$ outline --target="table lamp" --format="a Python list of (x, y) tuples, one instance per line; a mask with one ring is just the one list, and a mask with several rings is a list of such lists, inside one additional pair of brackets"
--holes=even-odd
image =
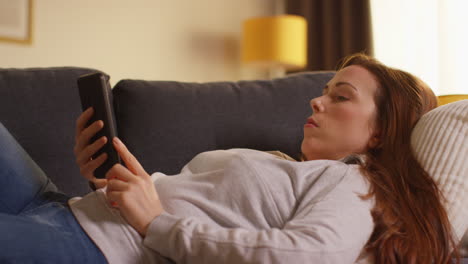
[(246, 20), (243, 24), (242, 49), (242, 62), (245, 64), (268, 69), (271, 78), (284, 76), (286, 70), (296, 70), (304, 68), (307, 63), (307, 22), (303, 17), (294, 15), (277, 15), (275, 16), (259, 17)]

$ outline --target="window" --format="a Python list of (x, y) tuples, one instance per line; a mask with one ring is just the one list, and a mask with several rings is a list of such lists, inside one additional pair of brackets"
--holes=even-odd
[(468, 16), (466, 12), (468, 8), (468, 1), (460, 0), (395, 0), (391, 1), (371, 0), (371, 6), (375, 57), (387, 65), (405, 70), (416, 75), (429, 84), (437, 95), (454, 94), (468, 94), (468, 35), (464, 27), (468, 24)]

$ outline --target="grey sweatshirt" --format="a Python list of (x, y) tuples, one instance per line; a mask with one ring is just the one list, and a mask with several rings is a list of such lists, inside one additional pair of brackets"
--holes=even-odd
[(73, 212), (82, 227), (101, 250), (110, 263), (168, 263), (167, 257), (179, 263), (345, 263), (365, 262), (361, 251), (371, 235), (374, 225), (370, 211), (374, 204), (373, 199), (363, 200), (358, 196), (367, 194), (369, 185), (359, 171), (358, 166), (338, 161), (322, 160), (299, 162), (281, 158), (268, 153), (245, 149), (234, 149), (207, 152), (199, 154), (188, 163), (177, 176), (169, 176), (155, 172), (152, 177), (165, 212), (151, 222), (146, 236), (142, 238), (120, 215), (118, 210), (108, 206), (105, 196), (105, 188), (95, 191), (82, 198), (74, 198), (70, 203)]

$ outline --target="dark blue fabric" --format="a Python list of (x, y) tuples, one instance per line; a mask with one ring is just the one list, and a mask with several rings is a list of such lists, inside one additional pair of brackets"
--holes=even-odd
[(76, 220), (67, 204), (69, 197), (57, 190), (57, 188), (10, 134), (0, 122), (0, 263), (106, 263), (105, 257), (87, 235)]
[(18, 215), (27, 207), (42, 193), (57, 191), (57, 187), (51, 182), (39, 167), (16, 141), (4, 126), (0, 122), (0, 213)]

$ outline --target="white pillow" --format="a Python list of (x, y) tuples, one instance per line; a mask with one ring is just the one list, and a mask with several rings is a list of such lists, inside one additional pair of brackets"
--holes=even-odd
[(438, 107), (425, 114), (417, 123), (412, 133), (411, 140), (412, 147), (418, 160), (424, 168), (437, 183), (447, 200), (445, 205), (448, 213), (448, 216), (456, 234), (458, 239), (461, 239), (468, 226), (468, 100), (463, 100)]

